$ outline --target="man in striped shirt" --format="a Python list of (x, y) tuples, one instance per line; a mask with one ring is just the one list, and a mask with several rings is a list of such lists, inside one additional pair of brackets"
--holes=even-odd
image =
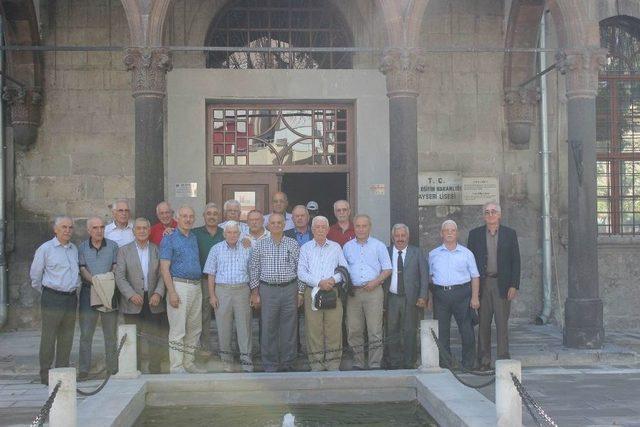
[(270, 237), (258, 241), (252, 253), (249, 268), (252, 305), (257, 306), (262, 304), (261, 315), (261, 352), (263, 365), (265, 372), (288, 371), (293, 370), (297, 349), (297, 309), (302, 303), (302, 296), (298, 297), (298, 289), (297, 270), (299, 254), (299, 246), (295, 239), (284, 236), (285, 217), (279, 213), (272, 213), (269, 220)]
[(233, 356), (231, 352), (231, 343), (233, 323), (235, 321), (241, 363), (244, 371), (249, 372), (253, 371), (251, 356), (252, 349), (251, 340), (251, 308), (249, 302), (250, 296), (248, 266), (252, 247), (246, 248), (239, 242), (240, 234), (240, 228), (236, 221), (227, 221), (224, 230), (225, 240), (213, 246), (207, 258), (204, 268), (204, 273), (208, 275), (209, 302), (215, 311), (221, 360), (225, 363), (225, 371), (232, 372)]
[(305, 331), (309, 361), (312, 371), (333, 370), (339, 370), (342, 352), (342, 330), (341, 326), (343, 311), (341, 300), (337, 298), (336, 308), (319, 310), (314, 309), (313, 296), (319, 290), (338, 292), (334, 289), (336, 284), (342, 281), (342, 276), (335, 272), (336, 267), (341, 266), (348, 267), (339, 244), (326, 239), (329, 228), (328, 218), (321, 216), (317, 216), (313, 219), (311, 228), (314, 238), (301, 247), (298, 268), (298, 276), (301, 283), (299, 292), (304, 295), (305, 317)]

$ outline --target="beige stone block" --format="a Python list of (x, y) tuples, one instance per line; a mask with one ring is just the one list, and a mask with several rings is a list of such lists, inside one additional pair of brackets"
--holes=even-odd
[(87, 61), (88, 65), (93, 66), (105, 66), (110, 65), (112, 59), (110, 52), (87, 52)]
[(69, 28), (83, 28), (87, 26), (88, 8), (83, 4), (77, 4), (77, 3), (69, 8)]
[(478, 93), (486, 94), (489, 93), (503, 93), (502, 82), (503, 82), (502, 73), (478, 73)]
[(134, 107), (134, 99), (131, 95), (131, 90), (122, 90), (114, 91), (109, 91), (110, 96), (109, 103), (109, 114), (115, 114), (130, 115), (133, 121)]
[(135, 197), (134, 182), (134, 176), (106, 176), (103, 183), (104, 191), (104, 198), (107, 200), (112, 200), (122, 198), (131, 199)]
[(478, 85), (476, 72), (470, 72), (453, 73), (453, 90), (455, 93), (470, 94), (475, 94), (478, 90)]
[(502, 73), (504, 63), (503, 54), (487, 53), (481, 53), (477, 55), (477, 71), (481, 73)]
[(82, 176), (81, 181), (83, 198), (88, 199), (104, 199), (104, 188), (103, 183), (104, 181), (104, 177), (98, 176)]
[(465, 34), (474, 34), (476, 31), (476, 22), (478, 18), (475, 16), (465, 13), (461, 14), (455, 14), (451, 16), (451, 30), (452, 34), (456, 35)]
[(122, 155), (105, 151), (100, 153), (75, 153), (71, 155), (72, 165), (72, 173), (79, 175), (96, 175), (100, 176), (123, 175), (123, 157)]
[(102, 70), (66, 70), (62, 72), (63, 78), (63, 87), (67, 89), (75, 89), (94, 90), (103, 88), (104, 79)]
[[(105, 88), (108, 89), (131, 90), (131, 72), (124, 70), (109, 70), (105, 72)], [(120, 62), (122, 61), (122, 57), (120, 57)]]
[(82, 197), (80, 178), (79, 176), (60, 176), (56, 177), (26, 177), (26, 185), (25, 198), (33, 200), (44, 199), (49, 199), (62, 201), (77, 200)]
[(451, 54), (452, 66), (453, 72), (475, 72), (477, 67), (477, 54), (473, 53), (461, 53), (457, 52)]
[(24, 157), (20, 163), (23, 173), (28, 176), (66, 176), (70, 175), (71, 169), (71, 161), (69, 155), (59, 152), (54, 155), (48, 153), (34, 152), (29, 155)]
[(95, 199), (86, 199), (81, 199), (68, 201), (66, 205), (66, 213), (74, 218), (79, 219), (79, 218), (86, 219), (91, 216), (98, 216), (104, 218), (109, 218), (105, 212), (107, 203), (103, 198)]

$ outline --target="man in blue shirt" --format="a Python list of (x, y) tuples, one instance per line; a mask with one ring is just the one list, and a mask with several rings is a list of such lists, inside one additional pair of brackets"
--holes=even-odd
[[(195, 218), (194, 210), (188, 206), (183, 206), (178, 210), (177, 227), (173, 233), (164, 237), (161, 243), (160, 252), (160, 269), (167, 292), (167, 314), (169, 322), (169, 341), (189, 348), (198, 344), (202, 328), (202, 310), (201, 271), (197, 238), (191, 231)], [(183, 373), (187, 371), (193, 373), (199, 373), (206, 372), (194, 365), (194, 356), (172, 348), (170, 354), (171, 373)]]
[(309, 224), (310, 216), (306, 207), (302, 205), (296, 205), (292, 211), (292, 217), (294, 225), (293, 229), (285, 230), (284, 235), (297, 240), (299, 247), (313, 239), (313, 236)]
[(473, 253), (457, 241), (458, 235), (457, 224), (451, 220), (443, 221), (441, 229), (442, 245), (432, 250), (429, 254), (429, 270), (433, 284), (434, 310), (434, 318), (438, 320), (439, 339), (446, 351), (450, 354), (450, 321), (453, 314), (458, 326), (462, 342), (462, 363), (464, 368), (473, 369), (475, 360), (475, 338), (470, 308), (476, 310), (480, 307), (479, 294), (479, 274)]
[(370, 237), (371, 221), (369, 215), (357, 215), (354, 219), (354, 226), (356, 238), (347, 242), (343, 248), (354, 290), (354, 295), (347, 298), (347, 317), (348, 343), (354, 353), (353, 369), (364, 369), (364, 339), (363, 335), (365, 327), (368, 333), (369, 359), (369, 369), (380, 369), (383, 353), (383, 343), (382, 339), (383, 325), (383, 309), (384, 297), (382, 285), (385, 280), (392, 273), (392, 265), (387, 248), (380, 240)]

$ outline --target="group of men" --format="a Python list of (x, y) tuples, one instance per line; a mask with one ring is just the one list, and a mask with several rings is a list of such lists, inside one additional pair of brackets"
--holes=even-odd
[[(206, 372), (195, 363), (193, 348), (211, 349), (211, 312), (215, 312), (220, 356), (226, 371), (233, 371), (237, 355), (243, 371), (253, 372), (252, 313), (259, 310), (261, 362), (265, 372), (293, 370), (298, 354), (298, 310), (304, 310), (304, 327), (308, 362), (313, 371), (340, 369), (343, 352), (343, 322), (346, 326), (348, 346), (353, 354), (353, 369), (415, 368), (417, 352), (417, 328), (420, 309), (431, 305), (430, 294), (444, 347), (449, 350), (449, 321), (454, 315), (463, 339), (463, 365), (471, 368), (476, 362), (471, 310), (480, 308), (480, 328), (477, 364), (484, 369), (491, 363), (490, 324), (495, 312), (498, 337), (498, 357), (508, 357), (507, 324), (510, 304), (519, 285), (519, 253), (514, 230), (499, 225), (501, 208), (495, 203), (484, 206), (485, 226), (470, 232), (468, 249), (457, 243), (457, 226), (450, 220), (442, 224), (443, 245), (426, 254), (419, 248), (409, 244), (410, 231), (404, 223), (392, 226), (390, 247), (371, 236), (371, 218), (361, 213), (352, 218), (349, 203), (341, 199), (333, 204), (337, 222), (330, 226), (327, 217), (316, 215), (312, 219), (308, 210), (318, 204), (296, 205), (289, 214), (287, 195), (279, 191), (272, 197), (272, 212), (266, 215), (256, 209), (247, 213), (246, 223), (240, 222), (241, 206), (236, 200), (225, 201), (222, 212), (214, 202), (206, 205), (203, 212), (204, 226), (193, 228), (196, 214), (190, 206), (179, 207), (176, 217), (167, 201), (156, 207), (158, 222), (152, 226), (146, 217), (132, 220), (128, 203), (121, 199), (112, 205), (113, 222), (106, 226), (99, 216), (87, 219), (88, 238), (77, 247), (72, 243), (73, 219), (63, 215), (54, 221), (55, 237), (37, 248), (31, 269), (32, 286), (41, 292), (42, 331), (40, 347), (40, 381), (48, 382), (48, 372), (55, 358), (55, 367), (68, 366), (78, 302), (80, 329), (79, 380), (87, 379), (91, 366), (91, 345), (98, 317), (102, 320), (108, 373), (117, 373), (116, 335), (119, 311), (126, 324), (135, 324), (139, 333), (138, 364), (142, 368), (142, 339), (148, 342), (148, 372), (159, 373), (168, 352), (170, 372)], [(234, 328), (239, 352), (231, 350)]]

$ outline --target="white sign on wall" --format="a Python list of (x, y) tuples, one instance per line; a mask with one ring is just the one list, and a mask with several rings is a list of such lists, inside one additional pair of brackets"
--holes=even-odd
[(462, 204), (462, 178), (459, 172), (455, 171), (440, 171), (436, 172), (425, 172), (419, 174), (419, 190), (418, 194), (419, 202), (419, 206), (457, 205)]
[(486, 203), (499, 201), (499, 183), (497, 177), (464, 177), (462, 180), (462, 205), (483, 205)]
[(175, 198), (193, 198), (197, 197), (197, 182), (193, 182), (189, 183), (175, 183)]

